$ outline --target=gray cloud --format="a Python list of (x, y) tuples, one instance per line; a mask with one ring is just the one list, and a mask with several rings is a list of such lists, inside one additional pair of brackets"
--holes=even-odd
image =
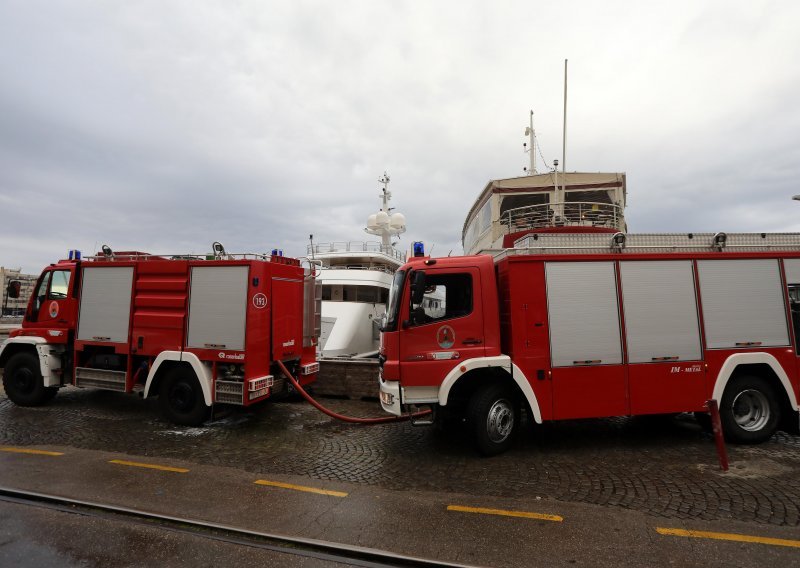
[(638, 231), (800, 230), (792, 195), (800, 192), (800, 109), (794, 100), (800, 89), (799, 46), (793, 24), (800, 20), (800, 7), (788, 2), (706, 3), (567, 2), (552, 6), (527, 2), (494, 5), (478, 2), (397, 3), (213, 2), (64, 3), (8, 1), (0, 7), (0, 264), (36, 272), (74, 247), (89, 251), (100, 245), (157, 252), (204, 252), (218, 239), (231, 251), (265, 251), (279, 245), (292, 255), (302, 255), (311, 232), (317, 241), (362, 239), (367, 215), (378, 208), (379, 176), (387, 169), (392, 177), (393, 204), (407, 216), (409, 228), (400, 243), (421, 239), (435, 245), (435, 254), (459, 253), (462, 223), (470, 205), (489, 179), (519, 175), (527, 161), (521, 146), (529, 108), (533, 108), (545, 159), (560, 158), (563, 58), (571, 59), (567, 168), (571, 170), (628, 172), (630, 229)]

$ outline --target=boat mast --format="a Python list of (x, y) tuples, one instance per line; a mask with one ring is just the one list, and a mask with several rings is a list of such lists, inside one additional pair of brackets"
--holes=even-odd
[(382, 200), (382, 206), (379, 212), (369, 216), (367, 228), (365, 228), (365, 232), (376, 236), (380, 236), (383, 251), (387, 252), (392, 248), (391, 240), (391, 236), (400, 234), (406, 231), (405, 222), (405, 217), (400, 213), (396, 213), (392, 214), (389, 206), (389, 202), (391, 198), (391, 192), (387, 190), (390, 178), (385, 171), (382, 177), (378, 181), (383, 184), (382, 193), (380, 196)]
[[(388, 175), (385, 171), (383, 175), (378, 181), (383, 184), (382, 193), (382, 206), (381, 211), (387, 213), (385, 214), (390, 215), (389, 202), (391, 198), (391, 194), (388, 190), (388, 183), (391, 181)], [(387, 247), (391, 245), (390, 234), (389, 230), (383, 230), (381, 235), (383, 247)]]
[[(525, 135), (529, 136), (530, 146), (526, 151), (530, 153), (530, 165), (527, 169), (529, 175), (536, 175), (537, 173), (535, 160), (536, 150), (536, 142), (533, 118), (534, 114), (533, 110), (530, 110), (530, 123), (527, 128), (526, 126)], [(522, 146), (526, 146), (525, 142)]]

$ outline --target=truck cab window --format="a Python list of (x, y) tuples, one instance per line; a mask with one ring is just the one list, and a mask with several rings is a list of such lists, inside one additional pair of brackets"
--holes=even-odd
[(47, 298), (47, 292), (52, 274), (52, 272), (46, 272), (41, 278), (35, 292), (29, 321), (36, 321), (41, 307)]
[(60, 270), (50, 273), (52, 274), (51, 281), (50, 290), (48, 295), (49, 299), (64, 299), (68, 297), (68, 292), (70, 280), (70, 272), (65, 270)]
[(425, 293), (421, 304), (411, 306), (414, 324), (419, 325), (466, 316), (472, 312), (473, 300), (471, 274), (452, 274), (436, 275), (428, 273), (425, 283)]

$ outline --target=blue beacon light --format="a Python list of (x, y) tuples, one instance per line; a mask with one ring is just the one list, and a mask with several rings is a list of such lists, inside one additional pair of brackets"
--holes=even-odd
[(424, 243), (420, 241), (418, 241), (413, 243), (413, 256), (416, 257), (421, 257), (425, 256), (424, 249)]

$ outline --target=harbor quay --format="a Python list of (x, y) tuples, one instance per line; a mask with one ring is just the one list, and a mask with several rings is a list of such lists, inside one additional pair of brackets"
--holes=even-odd
[[(581, 420), (524, 425), (507, 454), (482, 459), (456, 425), (421, 428), (404, 423), (366, 427), (334, 421), (300, 400), (290, 399), (249, 408), (221, 406), (209, 422), (199, 427), (177, 426), (156, 417), (153, 400), (116, 392), (65, 387), (52, 402), (34, 409), (16, 406), (0, 393), (0, 485), (265, 530), (305, 538), (317, 538), (468, 565), (523, 566), (544, 550), (554, 560), (548, 565), (654, 565), (668, 558), (681, 565), (698, 565), (698, 550), (706, 552), (702, 564), (713, 566), (792, 562), (800, 523), (800, 438), (781, 431), (759, 446), (729, 446), (730, 470), (720, 470), (712, 438), (689, 415)], [(378, 401), (320, 398), (332, 410), (354, 416), (381, 416)], [(697, 540), (679, 536), (683, 530), (716, 535), (744, 535), (756, 541)], [(67, 543), (55, 532), (32, 537), (34, 544), (66, 549)]]

